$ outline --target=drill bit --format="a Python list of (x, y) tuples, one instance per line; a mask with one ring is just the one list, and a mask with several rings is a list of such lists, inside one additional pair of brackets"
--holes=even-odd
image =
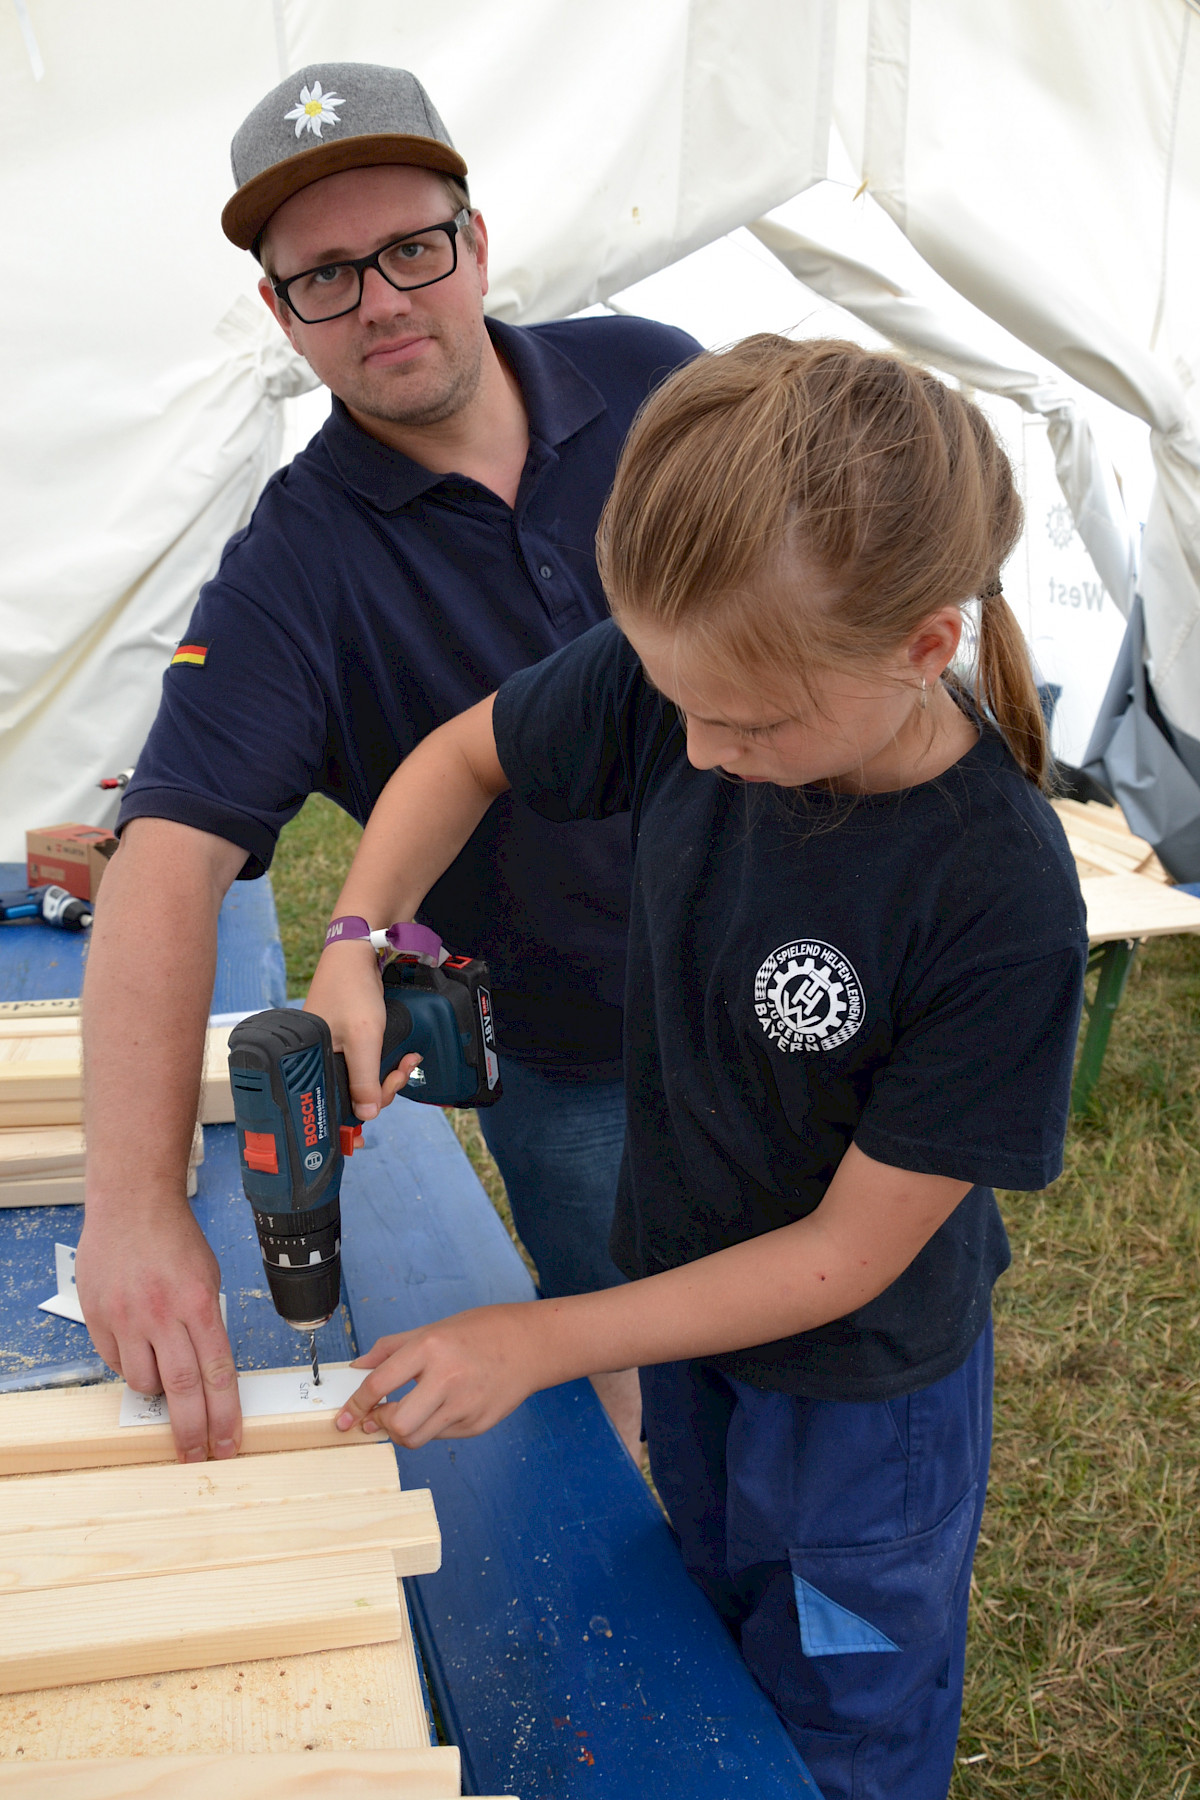
[(315, 1329), (309, 1333), (309, 1344), (312, 1374), (314, 1385), (320, 1385), (320, 1376)]

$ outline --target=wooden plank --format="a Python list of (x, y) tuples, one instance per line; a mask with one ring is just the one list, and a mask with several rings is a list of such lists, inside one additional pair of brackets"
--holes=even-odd
[[(1061, 818), (1080, 821), (1084, 826), (1116, 836), (1135, 837), (1122, 810), (1118, 805), (1107, 806), (1095, 801), (1082, 802), (1068, 797), (1062, 797), (1051, 801), (1052, 805)], [(1141, 843), (1146, 841), (1139, 838), (1137, 842)]]
[(1069, 829), (1066, 834), (1068, 846), (1076, 862), (1096, 869), (1102, 873), (1123, 874), (1136, 873), (1140, 859), (1124, 850), (1100, 843), (1092, 838), (1082, 836)]
[[(80, 1173), (52, 1173), (23, 1176), (6, 1176), (0, 1179), (0, 1207), (83, 1204), (85, 1199), (85, 1176)], [(198, 1192), (198, 1172), (194, 1165), (189, 1165), (185, 1179), (186, 1198), (193, 1199)]]
[(431, 1573), (441, 1565), (441, 1539), (428, 1489), (399, 1490), (398, 1480), (392, 1491), (338, 1496), (334, 1503), (325, 1494), (295, 1496), (284, 1490), (251, 1506), (214, 1506), (183, 1514), (135, 1515), (0, 1536), (0, 1594), (26, 1593), (214, 1569), (322, 1557), (334, 1542), (337, 1551), (390, 1551), (396, 1576)]
[(1200, 932), (1200, 899), (1139, 875), (1109, 875), (1082, 880), (1080, 885), (1087, 911), (1088, 939), (1094, 943), (1126, 938), (1139, 939), (1171, 934)]
[(211, 1800), (216, 1792), (226, 1800), (452, 1800), (461, 1793), (458, 1749), (432, 1746), (427, 1749), (229, 1755), (219, 1753), (182, 1757), (102, 1758), (5, 1767), (0, 1763), (0, 1795), (27, 1800)]
[(66, 1760), (49, 1763), (0, 1766), (0, 1797), (25, 1800), (210, 1800), (217, 1793), (225, 1800), (451, 1800), (460, 1794), (460, 1760), (457, 1748), (432, 1746), (420, 1749), (296, 1752), (230, 1755), (217, 1752), (207, 1755)]
[(400, 1641), (266, 1660), (237, 1662), (213, 1667), (115, 1679), (0, 1696), (0, 1769), (9, 1758), (19, 1766), (35, 1759), (210, 1753), (215, 1744), (230, 1752), (307, 1752), (428, 1746), (429, 1732), (407, 1615), (402, 1606)]
[(0, 1041), (22, 1038), (35, 1040), (54, 1039), (64, 1039), (79, 1042), (81, 1029), (81, 1021), (78, 1015), (59, 1012), (45, 1017), (29, 1017), (0, 1012)]
[(62, 1098), (47, 1100), (8, 1100), (0, 1096), (0, 1129), (80, 1124), (82, 1117), (82, 1101), (78, 1098)]
[[(85, 1142), (81, 1124), (0, 1130), (0, 1182), (16, 1177), (34, 1177), (53, 1173), (82, 1175), (85, 1164)], [(189, 1156), (189, 1166), (194, 1168), (202, 1164), (204, 1156), (203, 1128), (197, 1123)]]
[[(6, 1177), (0, 1181), (0, 1208), (45, 1205), (83, 1205), (85, 1198), (85, 1179), (83, 1173), (19, 1177)], [(185, 1180), (185, 1194), (189, 1199), (194, 1198), (198, 1190), (197, 1170), (189, 1166)]]
[[(1171, 880), (1149, 842), (1133, 833), (1120, 809), (1093, 802), (1083, 803), (1066, 798), (1051, 802), (1063, 825), (1077, 862), (1086, 863), (1107, 872), (1135, 872), (1165, 884)], [(1119, 860), (1115, 868), (1091, 852), (1105, 851)]]
[(82, 1174), (50, 1174), (41, 1176), (7, 1178), (0, 1182), (0, 1208), (45, 1205), (82, 1205), (84, 1198), (84, 1178)]
[(77, 1018), (81, 1015), (82, 1003), (80, 996), (43, 999), (11, 1000), (0, 1001), (0, 1019), (20, 1021), (59, 1016), (68, 1016)]
[[(78, 1123), (82, 1117), (82, 1052), (77, 1020), (65, 1022), (76, 1029), (61, 1029), (59, 1020), (35, 1021), (31, 1031), (0, 1032), (0, 1127)], [(199, 1115), (201, 1123), (230, 1122), (234, 1117), (227, 1062), (230, 1027), (210, 1027), (207, 1033)]]
[(219, 1508), (248, 1507), (278, 1499), (281, 1491), (298, 1498), (323, 1496), (330, 1499), (399, 1491), (397, 1458), (389, 1442), (373, 1443), (361, 1438), (346, 1451), (337, 1447), (250, 1456), (192, 1465), (156, 1464), (73, 1471), (42, 1475), (16, 1475), (0, 1480), (0, 1545), (6, 1535), (156, 1515), (172, 1517)]
[[(95, 1386), (0, 1396), (0, 1475), (26, 1474), (176, 1460), (169, 1424), (120, 1427), (119, 1413), (124, 1384), (109, 1381)], [(336, 1432), (334, 1410), (299, 1414), (281, 1414), (244, 1420), (242, 1454), (352, 1446), (356, 1434)]]
[(227, 1662), (231, 1655), (251, 1660), (400, 1638), (401, 1607), (391, 1556), (387, 1551), (339, 1553), (332, 1532), (323, 1555), (287, 1561), (0, 1596), (0, 1692), (14, 1692), (125, 1675), (142, 1675)]
[(1085, 857), (1075, 854), (1073, 859), (1077, 877), (1080, 881), (1109, 875), (1112, 871), (1097, 862), (1093, 863)]
[(234, 1113), (228, 1066), (228, 1045), (232, 1026), (208, 1028), (199, 1117), (202, 1123), (233, 1122)]
[(80, 1124), (37, 1128), (0, 1130), (0, 1177), (27, 1176), (48, 1173), (69, 1173), (82, 1174), (84, 1166), (84, 1135)]
[(75, 1099), (82, 1097), (82, 1050), (78, 1035), (45, 1039), (22, 1035), (0, 1038), (0, 1096), (9, 1102), (20, 1100)]

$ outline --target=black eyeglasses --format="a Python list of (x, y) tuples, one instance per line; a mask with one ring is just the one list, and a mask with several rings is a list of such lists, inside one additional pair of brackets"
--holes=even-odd
[(447, 278), (457, 267), (457, 233), (469, 223), (470, 211), (464, 208), (452, 219), (392, 241), (367, 257), (326, 264), (301, 272), (281, 282), (272, 282), (273, 293), (304, 323), (326, 322), (356, 310), (362, 299), (366, 270), (375, 269), (395, 290), (406, 291), (431, 285)]

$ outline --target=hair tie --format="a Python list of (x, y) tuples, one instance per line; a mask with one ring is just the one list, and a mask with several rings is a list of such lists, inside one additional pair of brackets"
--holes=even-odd
[(1001, 597), (1003, 593), (1003, 586), (1000, 578), (996, 577), (987, 588), (980, 593), (979, 598), (985, 601)]

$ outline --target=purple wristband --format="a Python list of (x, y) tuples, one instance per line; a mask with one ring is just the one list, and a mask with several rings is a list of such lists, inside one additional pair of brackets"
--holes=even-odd
[(370, 928), (366, 919), (356, 916), (348, 915), (333, 919), (327, 927), (324, 943), (326, 947), (339, 940), (354, 940), (370, 937)]
[(377, 951), (420, 956), (438, 963), (442, 950), (442, 940), (431, 930), (413, 921), (397, 922), (385, 929), (372, 931), (366, 920), (358, 916), (348, 915), (333, 919), (326, 930), (325, 947), (335, 942), (368, 939)]

